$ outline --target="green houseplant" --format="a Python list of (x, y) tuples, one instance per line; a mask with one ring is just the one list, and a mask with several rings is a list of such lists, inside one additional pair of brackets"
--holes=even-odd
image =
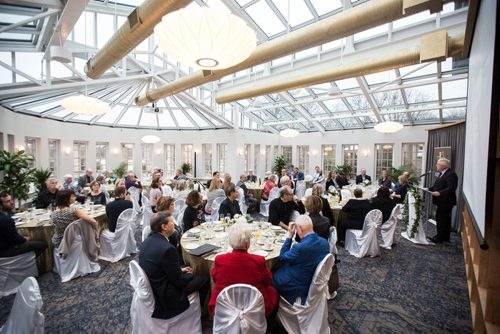
[(353, 179), (355, 175), (354, 175), (352, 166), (346, 163), (345, 164), (336, 166), (335, 170), (337, 174), (344, 173), (345, 176), (349, 179)]
[(41, 169), (34, 168), (32, 176), (34, 184), (37, 189), (38, 193), (47, 188), (46, 183), (47, 180), (51, 177), (52, 173), (50, 169), (46, 169), (40, 168)]
[(408, 181), (414, 185), (418, 186), (420, 184), (420, 180), (417, 176), (415, 172), (411, 167), (407, 165), (403, 165), (397, 168), (393, 167), (388, 168), (387, 173), (388, 171), (388, 176), (392, 182), (394, 182), (398, 181), (398, 177), (404, 173), (406, 171), (410, 173), (409, 179)]
[(18, 200), (18, 206), (20, 206), (22, 200), (27, 200), (29, 197), (29, 184), (33, 181), (33, 177), (32, 177), (34, 170), (29, 168), (29, 163), (35, 159), (31, 156), (24, 153), (26, 152), (22, 150), (15, 153), (11, 153), (7, 151), (0, 151), (0, 189), (10, 194), (14, 200)]
[(186, 162), (184, 162), (181, 166), (182, 171), (184, 175), (185, 175), (191, 171), (192, 167), (190, 163)]
[(116, 175), (116, 177), (120, 179), (124, 178), (125, 175), (127, 171), (127, 166), (128, 166), (126, 162), (121, 162), (113, 171), (114, 175)]
[(287, 160), (283, 155), (280, 155), (276, 157), (273, 164), (273, 171), (275, 175), (280, 176), (281, 174), (281, 170), (287, 166), (288, 165), (288, 161)]

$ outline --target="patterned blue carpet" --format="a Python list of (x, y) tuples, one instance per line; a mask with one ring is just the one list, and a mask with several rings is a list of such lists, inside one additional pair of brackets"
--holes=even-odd
[[(338, 269), (340, 281), (337, 297), (329, 303), (329, 316), (332, 332), (337, 333), (472, 333), (470, 310), (462, 249), (458, 234), (452, 233), (452, 242), (434, 246), (420, 246), (398, 237), (396, 246), (391, 250), (382, 250), (382, 257), (358, 259), (349, 255), (344, 249), (340, 248)], [(38, 280), (44, 304), (42, 312), (45, 316), (45, 333), (131, 333), (129, 310), (133, 292), (129, 284), (128, 262), (132, 259), (137, 259), (137, 255), (132, 258), (126, 259), (114, 264), (101, 261), (101, 271), (66, 283), (61, 283), (58, 276), (52, 273), (43, 274)], [(0, 298), (0, 325), (6, 321), (14, 300), (14, 295)], [(210, 322), (204, 324), (204, 333), (211, 333)], [(430, 235), (435, 234), (430, 224)]]

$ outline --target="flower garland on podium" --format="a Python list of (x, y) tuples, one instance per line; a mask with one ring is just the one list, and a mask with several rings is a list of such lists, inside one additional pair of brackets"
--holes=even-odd
[[(413, 188), (409, 188), (407, 193), (411, 193), (415, 199), (414, 205), (415, 213), (415, 217), (409, 236), (410, 238), (414, 238), (418, 230), (418, 229), (422, 215), (421, 200), (421, 195)], [(405, 201), (404, 199), (402, 218), (406, 231), (409, 224), (409, 207), (408, 196), (406, 196)]]

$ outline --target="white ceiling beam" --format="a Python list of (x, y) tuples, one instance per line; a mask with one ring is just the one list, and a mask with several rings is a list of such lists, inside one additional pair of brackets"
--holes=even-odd
[(295, 110), (310, 124), (323, 135), (325, 134), (325, 129), (316, 121), (312, 119), (311, 118), (305, 109), (300, 105), (295, 104), (293, 98), (287, 93), (280, 93), (279, 95)]
[(0, 4), (4, 4), (20, 6), (25, 7), (38, 7), (56, 9), (62, 9), (63, 5), (60, 0), (0, 0)]
[(28, 18), (17, 22), (13, 24), (5, 26), (1, 28), (0, 29), (0, 33), (6, 32), (15, 28), (20, 27), (28, 23), (36, 21), (43, 18), (57, 14), (59, 10), (50, 9), (50, 10)]

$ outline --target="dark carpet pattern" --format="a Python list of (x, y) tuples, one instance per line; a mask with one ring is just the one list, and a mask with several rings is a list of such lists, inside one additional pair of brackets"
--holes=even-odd
[[(340, 284), (337, 297), (329, 303), (329, 319), (333, 333), (471, 333), (471, 318), (461, 242), (457, 233), (452, 233), (452, 242), (433, 246), (416, 245), (398, 236), (396, 246), (391, 250), (382, 250), (382, 257), (358, 259), (349, 255), (343, 248), (339, 248), (339, 257), (341, 261), (338, 265)], [(131, 333), (129, 310), (133, 292), (129, 284), (128, 262), (132, 259), (138, 259), (136, 255), (114, 264), (100, 261), (102, 271), (61, 284), (58, 275), (51, 273), (43, 274), (38, 280), (44, 304), (42, 310), (45, 317), (45, 333)], [(0, 325), (6, 321), (14, 300), (14, 295), (0, 298)], [(203, 333), (211, 333), (211, 322), (203, 322)], [(433, 226), (429, 225), (430, 235), (434, 235)], [(140, 230), (135, 237), (140, 241)], [(397, 235), (401, 232), (398, 226)]]

